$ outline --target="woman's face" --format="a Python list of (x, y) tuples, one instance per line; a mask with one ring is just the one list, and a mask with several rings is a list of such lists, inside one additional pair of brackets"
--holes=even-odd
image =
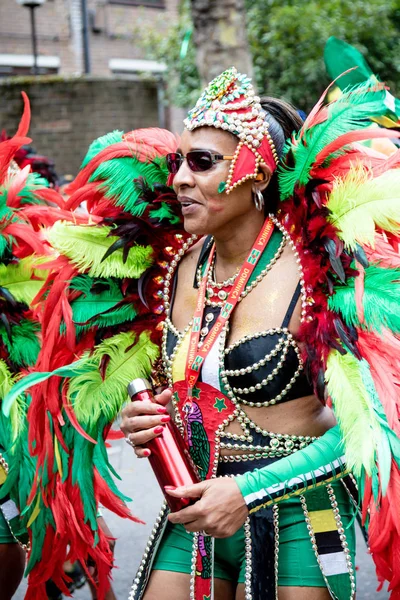
[[(231, 191), (229, 195), (225, 193), (217, 193), (220, 183), (227, 180), (231, 160), (225, 160), (217, 161), (210, 170), (199, 172), (192, 172), (185, 159), (174, 178), (173, 186), (181, 204), (185, 230), (190, 233), (199, 235), (214, 234), (238, 223), (247, 216), (254, 216), (255, 208), (252, 197), (252, 181), (247, 181)], [(222, 130), (206, 126), (190, 131), (185, 130), (182, 135), (180, 147), (177, 151), (186, 156), (188, 151), (199, 150), (208, 150), (212, 153), (232, 156), (236, 149), (238, 142), (237, 138)]]

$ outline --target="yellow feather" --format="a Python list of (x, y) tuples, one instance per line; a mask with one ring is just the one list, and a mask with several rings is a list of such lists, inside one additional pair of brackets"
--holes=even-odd
[(40, 493), (39, 495), (38, 493), (36, 502), (35, 507), (31, 515), (27, 524), (27, 528), (29, 529), (34, 521), (35, 521), (39, 514), (41, 509), (40, 508)]
[(339, 230), (338, 236), (344, 241), (347, 248), (354, 250), (357, 244), (374, 246), (375, 230), (376, 226), (388, 232), (396, 234), (400, 233), (400, 169), (393, 169), (374, 179), (361, 165), (353, 165), (345, 179), (337, 178), (336, 180), (327, 205), (331, 213), (328, 220)]
[(63, 477), (63, 473), (62, 462), (57, 438), (58, 437), (54, 436), (54, 451), (57, 467), (59, 473), (61, 478)]
[(362, 379), (358, 360), (349, 353), (342, 356), (337, 350), (333, 350), (329, 355), (327, 363), (327, 369), (325, 375), (329, 395), (332, 399), (334, 411), (343, 436), (347, 465), (353, 471), (356, 476), (361, 476), (362, 466), (370, 476), (375, 465), (376, 453), (381, 436), (381, 429), (376, 417), (370, 397)]
[[(158, 347), (150, 341), (148, 332), (143, 332), (137, 340), (134, 332), (123, 332), (105, 340), (97, 347), (91, 357), (87, 356), (87, 364), (93, 368), (71, 379), (69, 386), (68, 395), (80, 423), (89, 424), (94, 423), (103, 415), (109, 421), (113, 421), (127, 399), (127, 385), (133, 379), (143, 377), (148, 379), (153, 362), (157, 359), (159, 352)], [(109, 357), (104, 380), (102, 378), (99, 367), (103, 357)]]

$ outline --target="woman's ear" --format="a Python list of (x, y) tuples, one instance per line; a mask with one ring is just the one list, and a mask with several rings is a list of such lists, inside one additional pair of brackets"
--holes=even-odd
[(270, 168), (264, 163), (259, 163), (259, 171), (256, 178), (253, 181), (254, 190), (259, 189), (262, 193), (268, 186), (272, 176), (272, 172)]

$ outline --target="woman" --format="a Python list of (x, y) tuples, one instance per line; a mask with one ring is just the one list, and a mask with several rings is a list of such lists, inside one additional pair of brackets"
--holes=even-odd
[[(172, 396), (175, 418), (187, 435), (192, 455), (206, 480), (187, 489), (167, 490), (172, 496), (193, 498), (193, 505), (169, 516), (165, 530), (157, 526), (145, 553), (153, 556), (152, 570), (146, 591), (142, 595), (149, 566), (144, 560), (132, 589), (131, 598), (185, 600), (210, 597), (212, 570), (210, 563), (214, 562), (214, 599), (219, 600), (265, 599), (278, 597), (282, 600), (323, 600), (332, 596), (341, 600), (355, 597), (353, 508), (342, 482), (329, 483), (336, 477), (347, 475), (340, 438), (332, 410), (317, 399), (305, 375), (300, 344), (296, 341), (302, 322), (307, 321), (308, 296), (298, 252), (275, 211), (279, 200), (276, 169), (288, 135), (302, 124), (290, 105), (272, 98), (259, 102), (248, 79), (231, 68), (211, 83), (187, 118), (177, 153), (166, 157), (182, 212), (185, 230), (194, 236), (184, 256), (175, 257), (167, 280), (163, 359), (170, 387), (156, 397), (158, 404), (132, 402), (123, 411), (122, 429), (140, 458), (151, 455), (146, 443), (162, 434)], [(222, 323), (213, 345), (206, 343), (226, 304), (235, 306)], [(296, 488), (305, 488), (311, 471), (310, 484), (324, 483), (303, 497)], [(261, 230), (261, 253), (256, 250)], [(215, 538), (214, 553), (209, 535)], [(192, 342), (199, 348), (191, 354)]]

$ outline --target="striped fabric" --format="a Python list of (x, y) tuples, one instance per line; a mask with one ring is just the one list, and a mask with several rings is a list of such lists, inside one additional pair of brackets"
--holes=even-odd
[(333, 599), (348, 600), (354, 597), (355, 589), (355, 583), (351, 584), (351, 579), (354, 575), (354, 567), (353, 558), (349, 552), (345, 553), (344, 548), (346, 544), (346, 532), (342, 525), (340, 513), (337, 512), (335, 520), (334, 508), (331, 503), (333, 500), (336, 511), (340, 510), (334, 494), (330, 500), (326, 487), (307, 493), (302, 501), (303, 509), (310, 526), (309, 533), (323, 576)]
[(345, 466), (345, 457), (342, 456), (334, 460), (313, 470), (296, 477), (283, 481), (277, 483), (266, 488), (252, 492), (243, 497), (251, 513), (256, 511), (263, 507), (269, 506), (277, 502), (284, 500), (293, 495), (299, 495), (304, 493), (308, 490), (324, 485), (344, 476), (348, 473)]

